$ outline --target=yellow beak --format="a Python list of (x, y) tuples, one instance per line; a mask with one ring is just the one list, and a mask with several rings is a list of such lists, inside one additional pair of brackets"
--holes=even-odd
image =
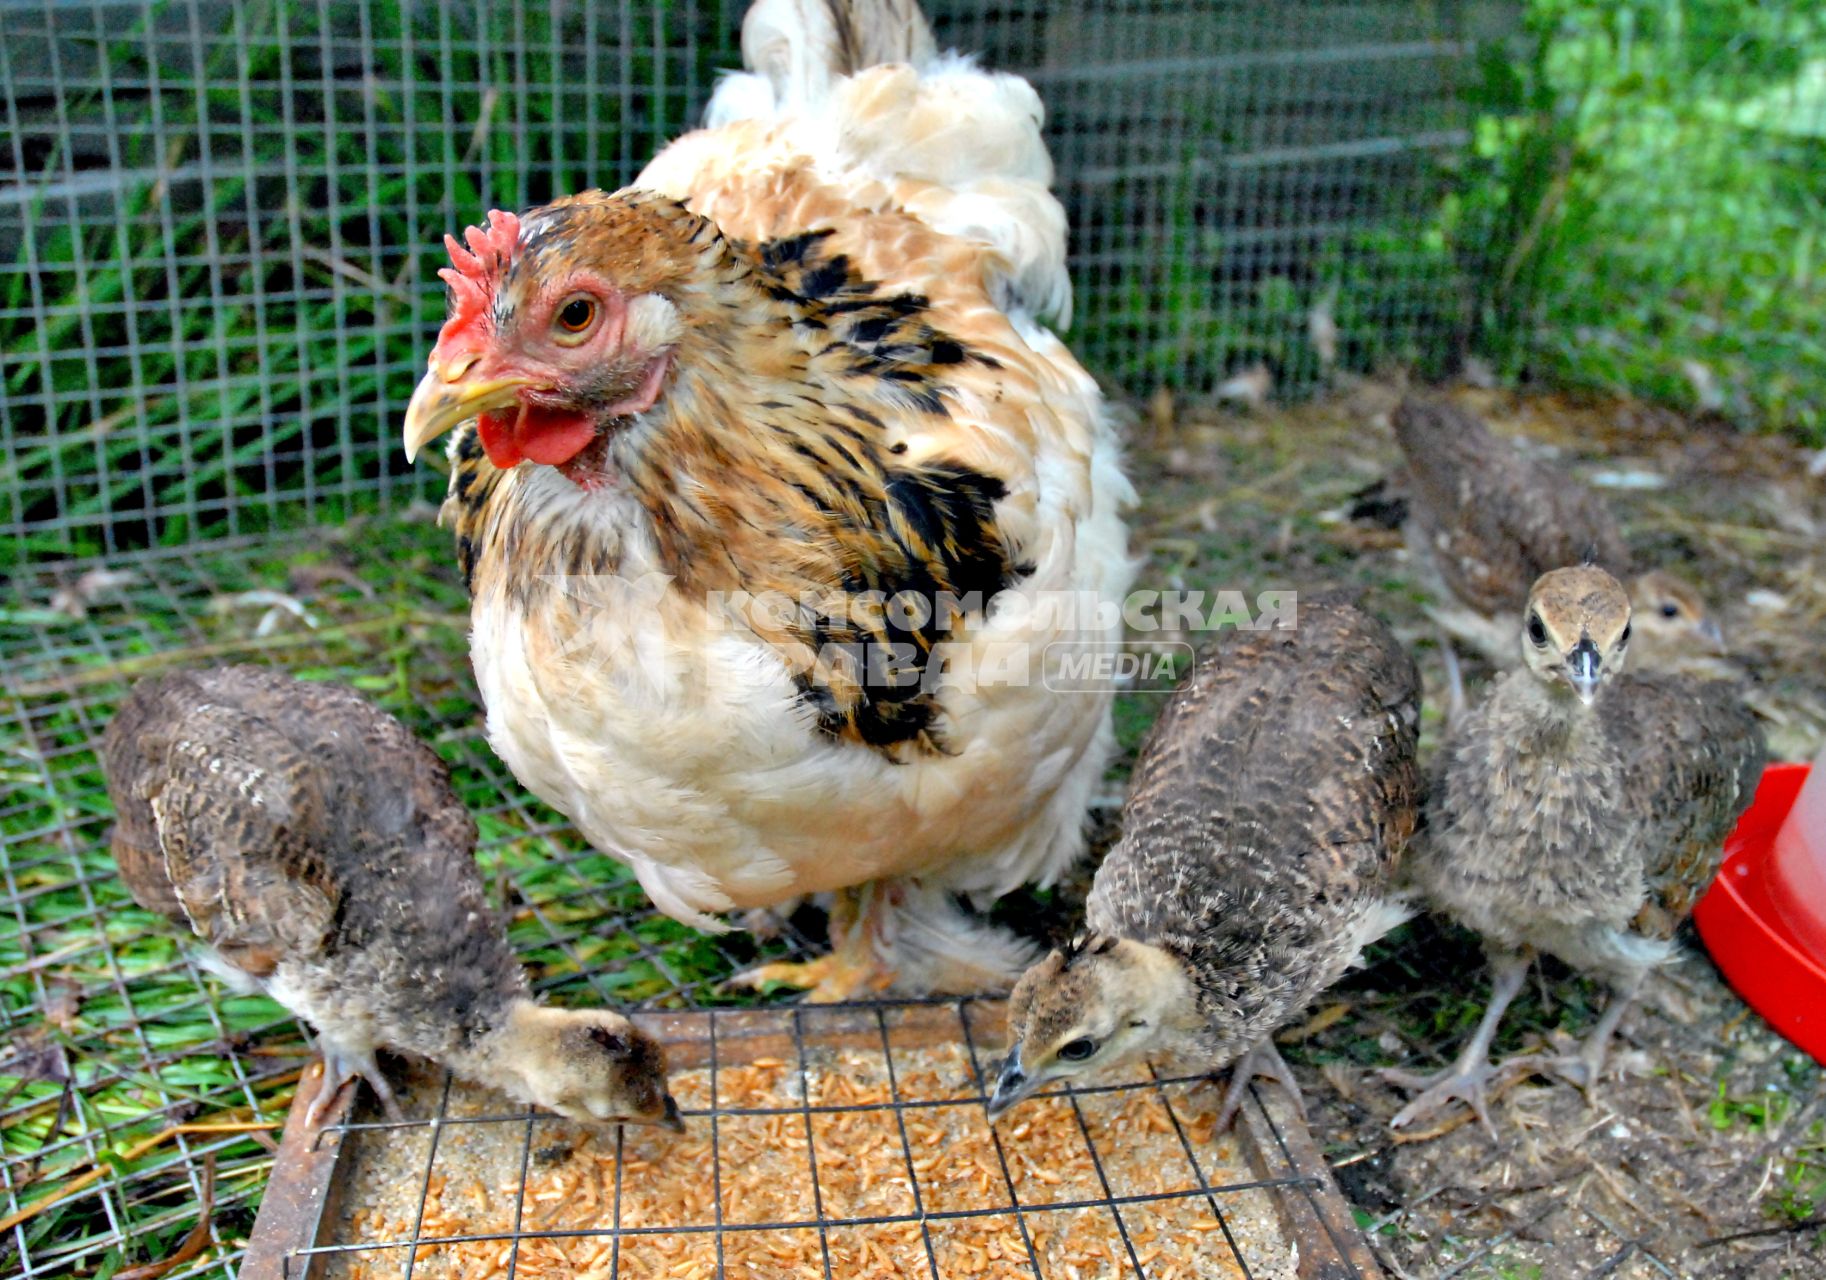
[(482, 413), (514, 404), (520, 389), (532, 384), (532, 378), (512, 376), (483, 381), (464, 381), (473, 360), (463, 360), (441, 367), (434, 356), (428, 371), (416, 388), (407, 409), (403, 429), (403, 442), (408, 462), (414, 461), (418, 452), (428, 443), (459, 424)]

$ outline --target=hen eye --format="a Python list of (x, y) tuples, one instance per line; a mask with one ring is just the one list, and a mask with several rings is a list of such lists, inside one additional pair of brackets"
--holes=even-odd
[(557, 324), (560, 329), (569, 334), (580, 334), (588, 330), (596, 320), (598, 308), (594, 300), (585, 296), (578, 296), (570, 299), (561, 307), (557, 315)]
[(1543, 622), (1538, 613), (1531, 613), (1527, 621), (1527, 634), (1531, 643), (1538, 647), (1544, 647), (1548, 640), (1547, 632)]
[(1082, 1061), (1089, 1058), (1096, 1052), (1097, 1046), (1093, 1040), (1087, 1037), (1081, 1037), (1064, 1044), (1057, 1052), (1057, 1057), (1067, 1061)]
[(1660, 607), (1660, 613), (1665, 618), (1671, 619), (1677, 617), (1680, 611), (1677, 604), (1670, 602), (1665, 602)]

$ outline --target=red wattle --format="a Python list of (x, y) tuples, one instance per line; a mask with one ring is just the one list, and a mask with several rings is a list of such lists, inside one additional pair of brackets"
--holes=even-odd
[(498, 469), (510, 469), (524, 459), (542, 465), (557, 466), (569, 461), (591, 443), (597, 431), (592, 417), (582, 413), (523, 404), (516, 409), (497, 413), (485, 413), (478, 416), (478, 435), (491, 463)]
[(513, 437), (511, 419), (506, 414), (484, 413), (477, 417), (478, 435), (489, 460), (497, 469), (506, 470), (516, 466), (522, 459), (522, 455)]

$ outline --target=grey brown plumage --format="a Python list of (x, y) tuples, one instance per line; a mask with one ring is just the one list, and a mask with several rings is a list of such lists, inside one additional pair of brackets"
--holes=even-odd
[(1595, 563), (1625, 577), (1630, 569), (1630, 552), (1610, 511), (1596, 496), (1562, 471), (1526, 457), (1491, 431), (1479, 418), (1445, 401), (1409, 396), (1396, 408), (1392, 422), (1407, 465), (1400, 484), (1408, 498), (1407, 514), (1417, 536), (1409, 539), (1429, 556), (1451, 595), (1482, 614), (1504, 614), (1505, 621), (1522, 607), (1531, 584), (1543, 573), (1566, 564)]
[[(1009, 1005), (1011, 1049), (997, 1101), (1005, 1107), (1050, 1078), (1140, 1055), (1162, 1057), (1196, 1069), (1217, 1070), (1267, 1041), (1345, 970), (1366, 943), (1402, 917), (1390, 901), (1391, 876), (1416, 823), (1419, 778), (1415, 755), (1420, 694), (1414, 663), (1382, 623), (1352, 604), (1302, 601), (1294, 629), (1234, 633), (1203, 656), (1169, 703), (1143, 749), (1124, 812), (1123, 835), (1097, 872), (1087, 906), (1087, 936), (1025, 974)], [(1058, 1051), (1084, 1039), (1096, 1049), (1081, 1059)]]
[(1526, 665), (1497, 682), (1487, 699), (1457, 724), (1436, 765), (1426, 809), (1426, 834), (1409, 861), (1408, 876), (1434, 907), (1481, 934), (1499, 971), (1498, 999), (1464, 1058), (1442, 1080), (1407, 1079), (1426, 1090), (1400, 1119), (1405, 1124), (1457, 1097), (1482, 1110), (1488, 1046), (1508, 980), (1538, 950), (1611, 981), (1619, 992), (1580, 1058), (1553, 1063), (1587, 1084), (1600, 1070), (1609, 1033), (1645, 972), (1669, 956), (1674, 931), (1716, 876), (1724, 840), (1753, 794), (1765, 758), (1761, 730), (1732, 684), (1667, 673), (1621, 675), (1632, 633), (1631, 610), (1622, 586), (1599, 568), (1555, 570), (1536, 583), (1520, 625)]
[(149, 678), (136, 687), (103, 736), (103, 763), (118, 818), (111, 845), (123, 879), (139, 903), (188, 928), (212, 949), (225, 975), (265, 990), (318, 1028), (332, 1079), (361, 1073), (388, 1097), (372, 1055), (381, 1046), (417, 1053), (520, 1097), (581, 1118), (609, 1097), (627, 1118), (662, 1118), (666, 1110), (663, 1052), (617, 1013), (540, 1009), (488, 903), (473, 857), (476, 827), (451, 789), (443, 762), (399, 723), (351, 691), (250, 666)]
[(1584, 563), (1599, 565), (1627, 584), (1637, 615), (1636, 668), (1722, 674), (1720, 632), (1698, 590), (1670, 571), (1639, 564), (1604, 499), (1559, 467), (1528, 457), (1469, 411), (1443, 400), (1409, 395), (1396, 408), (1392, 421), (1405, 463), (1386, 486), (1402, 519), (1405, 540), (1423, 579), (1437, 598), (1436, 621), (1503, 669), (1521, 661), (1513, 622), (1538, 577), (1555, 568)]
[[(1099, 869), (1086, 908), (1092, 932), (1155, 941), (1185, 958), (1212, 1014), (1258, 1002), (1264, 1010), (1237, 1031), (1265, 1033), (1277, 993), (1315, 994), (1340, 971), (1351, 936), (1335, 919), (1380, 903), (1392, 869), (1414, 828), (1419, 783), (1414, 754), (1420, 692), (1412, 661), (1381, 622), (1352, 604), (1303, 604), (1295, 629), (1238, 633), (1211, 653), (1169, 703), (1147, 741), (1131, 783), (1122, 839)], [(1271, 983), (1230, 995), (1238, 959), (1245, 957)], [(1277, 947), (1296, 961), (1283, 971)]]

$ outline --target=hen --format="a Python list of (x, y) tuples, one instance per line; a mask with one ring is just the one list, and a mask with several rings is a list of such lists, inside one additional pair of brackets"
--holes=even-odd
[(719, 915), (836, 890), (832, 954), (806, 968), (764, 970), (836, 998), (865, 989), (978, 990), (1011, 982), (1031, 951), (959, 907), (1057, 877), (1080, 852), (1085, 811), (1110, 749), (1109, 690), (1055, 692), (1065, 654), (1120, 639), (1116, 610), (1086, 607), (1125, 590), (1132, 568), (1119, 509), (1131, 496), (1098, 387), (1042, 322), (1069, 309), (1063, 210), (1051, 194), (1039, 99), (1027, 83), (936, 52), (923, 16), (907, 0), (763, 0), (748, 12), (742, 45), (750, 72), (722, 82), (703, 128), (667, 146), (628, 190), (572, 196), (449, 239), (451, 310), (405, 420), (408, 453), (453, 427), (447, 519), (472, 593), (472, 654), (494, 747), (523, 783), (633, 869), (655, 904), (682, 922), (720, 930)]

